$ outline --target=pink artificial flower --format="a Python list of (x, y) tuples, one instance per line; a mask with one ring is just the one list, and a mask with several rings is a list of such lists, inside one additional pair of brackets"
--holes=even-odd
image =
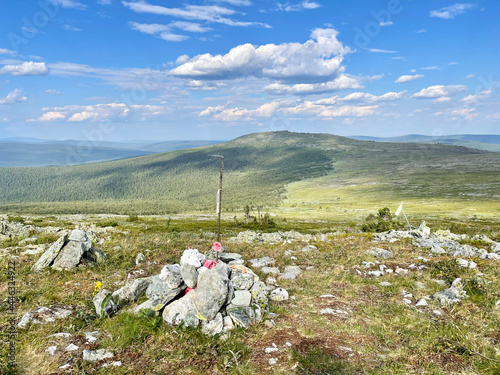
[(212, 248), (214, 250), (217, 252), (218, 252), (222, 249), (222, 245), (218, 242), (214, 242)]
[(212, 260), (207, 260), (209, 259), (205, 260), (204, 265), (203, 263), (203, 267), (210, 269), (211, 269), (217, 265), (217, 262)]

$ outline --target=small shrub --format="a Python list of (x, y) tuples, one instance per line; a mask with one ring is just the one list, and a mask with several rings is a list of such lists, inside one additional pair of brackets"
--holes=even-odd
[(136, 222), (140, 221), (139, 216), (135, 214), (130, 214), (128, 217), (127, 222)]
[(96, 226), (101, 227), (113, 227), (118, 226), (118, 222), (114, 220), (107, 220), (109, 221), (105, 221), (96, 223)]
[(383, 207), (385, 208), (380, 209), (376, 215), (372, 214), (368, 215), (365, 220), (367, 222), (361, 226), (362, 232), (384, 232), (388, 231), (392, 229), (397, 229), (401, 228), (401, 224), (396, 220), (395, 220), (388, 207)]

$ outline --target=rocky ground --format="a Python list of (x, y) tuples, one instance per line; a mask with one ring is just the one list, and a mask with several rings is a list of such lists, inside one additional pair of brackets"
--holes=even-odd
[[(15, 261), (17, 352), (17, 372), (26, 374), (77, 373), (147, 374), (154, 373), (205, 374), (291, 374), (500, 374), (500, 239), (498, 229), (485, 228), (468, 234), (432, 229), (422, 223), (418, 229), (371, 234), (334, 232), (312, 233), (293, 231), (262, 233), (244, 231), (223, 237), (223, 249), (216, 254), (212, 251), (213, 236), (200, 231), (173, 232), (166, 220), (128, 222), (125, 217), (117, 218), (110, 226), (91, 218), (49, 218), (18, 220), (0, 217), (0, 261), (3, 270), (9, 261)], [(7, 274), (3, 274), (0, 286), (3, 313), (7, 311), (8, 300)], [(6, 313), (0, 322), (4, 332), (9, 326)], [(3, 347), (2, 362), (6, 364), (6, 351)], [(2, 363), (2, 373), (9, 370)]]

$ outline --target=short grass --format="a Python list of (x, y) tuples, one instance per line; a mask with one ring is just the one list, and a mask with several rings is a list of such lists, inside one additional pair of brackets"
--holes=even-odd
[[(377, 261), (364, 253), (374, 245), (369, 234), (347, 233), (330, 236), (328, 241), (315, 243), (319, 250), (314, 253), (299, 252), (304, 243), (280, 244), (233, 244), (226, 239), (241, 230), (231, 219), (223, 222), (223, 243), (229, 251), (241, 253), (245, 259), (271, 255), (280, 269), (295, 262), (305, 271), (295, 280), (278, 281), (293, 297), (288, 301), (270, 304), (270, 312), (279, 314), (272, 329), (261, 324), (233, 332), (229, 339), (206, 337), (197, 330), (169, 327), (158, 318), (134, 317), (125, 312), (110, 319), (100, 319), (95, 314), (91, 300), (96, 281), (101, 281), (104, 288), (115, 290), (126, 281), (128, 274), (143, 269), (145, 276), (157, 274), (164, 264), (176, 262), (186, 247), (208, 250), (214, 239), (215, 221), (177, 218), (110, 216), (80, 216), (76, 217), (23, 217), (25, 222), (64, 227), (110, 223), (117, 224), (97, 236), (105, 242), (95, 246), (109, 254), (108, 263), (63, 272), (49, 271), (34, 275), (29, 269), (39, 256), (22, 255), (16, 239), (0, 248), (10, 247), (10, 255), (16, 255), (18, 316), (39, 306), (70, 305), (75, 313), (67, 319), (44, 325), (32, 325), (18, 336), (17, 374), (42, 374), (59, 373), (58, 367), (70, 361), (73, 365), (72, 373), (85, 374), (425, 374), (498, 374), (500, 370), (500, 308), (494, 305), (500, 298), (500, 274), (498, 263), (476, 259), (478, 271), (456, 267), (454, 258), (446, 256), (430, 256), (427, 250), (414, 247), (409, 241), (376, 245), (394, 251), (396, 257), (383, 262), (391, 268), (422, 264), (429, 268), (375, 278), (360, 275), (362, 261)], [(445, 288), (433, 280), (440, 279), (449, 282), (458, 277), (462, 278), (470, 298), (450, 307), (442, 307), (432, 299), (429, 307), (417, 309), (403, 303), (403, 295), (410, 293), (413, 307), (417, 300)], [(442, 219), (440, 227), (470, 234), (485, 234), (500, 241), (500, 221), (451, 220)], [(346, 222), (320, 221), (312, 223), (277, 218), (278, 229), (294, 229), (303, 232), (326, 232), (345, 227)], [(82, 348), (109, 348), (115, 351), (115, 360), (122, 361), (123, 367), (101, 368), (102, 363), (92, 364), (82, 362)], [(71, 341), (81, 348), (73, 354), (61, 350), (53, 357), (44, 351), (49, 346), (66, 347)], [(97, 344), (85, 345), (84, 332), (100, 331)], [(0, 299), (7, 296), (6, 274), (0, 274)], [(47, 337), (60, 331), (73, 334), (72, 339), (56, 339)], [(148, 263), (138, 266), (133, 262), (139, 251), (146, 255)], [(344, 311), (336, 315), (320, 314), (326, 308)], [(277, 352), (266, 354), (263, 349), (274, 345), (278, 348)], [(8, 256), (0, 258), (0, 269), (5, 270)], [(1, 314), (0, 327), (7, 327), (6, 314)], [(5, 372), (5, 350), (3, 346), (1, 372)], [(277, 358), (277, 365), (269, 365), (269, 358)], [(387, 280), (393, 285), (385, 287), (378, 284)], [(415, 258), (420, 256), (428, 257), (427, 263)], [(291, 250), (295, 260), (284, 253)], [(326, 293), (334, 297), (319, 298)]]

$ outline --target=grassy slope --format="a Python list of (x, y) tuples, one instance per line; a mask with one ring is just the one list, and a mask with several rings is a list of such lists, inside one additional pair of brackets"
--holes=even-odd
[(447, 145), (463, 146), (471, 148), (475, 148), (481, 150), (495, 152), (500, 152), (500, 136), (496, 135), (470, 135), (466, 134), (462, 135), (436, 136), (414, 135), (384, 138), (367, 136), (354, 136), (350, 138), (361, 140), (370, 140), (378, 142), (399, 142), (422, 143), (436, 144), (439, 143)]
[[(11, 245), (10, 255), (16, 255), (17, 315), (17, 320), (25, 313), (41, 306), (71, 305), (75, 312), (69, 318), (44, 325), (33, 325), (18, 334), (17, 343), (17, 374), (40, 374), (59, 373), (58, 367), (69, 362), (73, 365), (72, 373), (93, 374), (301, 374), (499, 374), (500, 309), (494, 306), (500, 298), (500, 272), (497, 262), (474, 259), (478, 264), (476, 271), (458, 267), (452, 256), (430, 255), (428, 250), (417, 248), (405, 241), (375, 245), (394, 251), (395, 258), (382, 261), (364, 253), (374, 245), (366, 235), (352, 234), (332, 236), (329, 241), (316, 243), (318, 252), (306, 253), (299, 251), (306, 243), (278, 244), (234, 244), (226, 241), (230, 233), (224, 233), (223, 242), (229, 250), (242, 254), (246, 260), (256, 257), (272, 256), (280, 270), (295, 263), (305, 271), (295, 280), (279, 280), (279, 285), (286, 288), (294, 299), (271, 305), (270, 311), (280, 315), (272, 318), (277, 325), (273, 329), (259, 323), (245, 331), (234, 331), (228, 340), (207, 338), (195, 330), (170, 327), (160, 320), (132, 317), (127, 314), (120, 314), (110, 319), (99, 319), (95, 314), (92, 295), (96, 281), (102, 281), (103, 287), (114, 291), (126, 282), (128, 273), (143, 269), (143, 277), (158, 274), (164, 264), (177, 262), (187, 244), (204, 251), (210, 248), (214, 235), (186, 229), (197, 222), (143, 218), (133, 224), (124, 218), (115, 218), (118, 224), (115, 229), (99, 235), (105, 242), (97, 247), (109, 254), (106, 263), (63, 272), (53, 270), (36, 274), (29, 269), (39, 256), (21, 254), (25, 248), (17, 248), (18, 240), (0, 244), (0, 249)], [(457, 276), (462, 278), (469, 298), (450, 307), (441, 307), (438, 301), (430, 298), (428, 307), (415, 308), (416, 301), (446, 288)], [(375, 278), (359, 275), (365, 271), (360, 262), (378, 260), (393, 269), (400, 267), (407, 269), (410, 264), (425, 264), (427, 268)], [(116, 361), (122, 361), (123, 367), (101, 368), (102, 363), (82, 362), (82, 349), (113, 349)], [(76, 221), (39, 217), (34, 224), (74, 228), (75, 223), (89, 225), (99, 220), (81, 217)], [(499, 223), (490, 228), (472, 222), (469, 234), (485, 234), (500, 241)], [(0, 299), (7, 298), (7, 273), (0, 275)], [(85, 344), (84, 332), (99, 331), (99, 338), (95, 344)], [(5, 369), (6, 355), (5, 346), (0, 347), (0, 374)], [(139, 251), (146, 255), (148, 262), (136, 266), (134, 260)], [(337, 315), (324, 315), (319, 312), (324, 308), (346, 311)], [(58, 236), (41, 236), (38, 242), (50, 245)], [(73, 335), (69, 340), (48, 336), (66, 331)], [(57, 344), (58, 350), (55, 356), (48, 355), (46, 348)], [(7, 327), (8, 314), (0, 314), (0, 326)], [(72, 342), (80, 348), (72, 353), (63, 351)], [(280, 349), (268, 355), (263, 351), (274, 344)], [(0, 258), (0, 268), (5, 270), (9, 256)], [(411, 306), (405, 304), (402, 297), (412, 293)], [(268, 359), (278, 357), (278, 364), (270, 367)], [(445, 280), (446, 286), (436, 284), (435, 279)], [(381, 281), (391, 282), (390, 286), (380, 286)], [(302, 224), (301, 230), (309, 230), (309, 224)], [(264, 281), (268, 276), (256, 270)], [(285, 254), (291, 250), (296, 260)], [(428, 261), (417, 260), (419, 256), (427, 257)], [(319, 298), (330, 293), (332, 298)]]
[[(399, 201), (420, 201), (443, 200), (450, 202), (469, 203), (470, 199), (476, 204), (495, 202), (500, 188), (500, 155), (462, 147), (400, 143), (385, 143), (365, 142), (330, 135), (275, 132), (249, 135), (223, 144), (106, 163), (59, 168), (21, 168), (0, 170), (0, 188), (3, 192), (0, 201), (6, 210), (81, 212), (162, 213), (213, 210), (218, 180), (218, 160), (209, 157), (212, 153), (225, 155), (224, 199), (226, 210), (241, 210), (245, 204), (255, 205), (278, 206), (284, 202), (283, 212), (291, 215), (315, 212), (322, 206), (341, 212), (369, 208)], [(19, 202), (33, 202), (27, 206), (15, 204)]]

